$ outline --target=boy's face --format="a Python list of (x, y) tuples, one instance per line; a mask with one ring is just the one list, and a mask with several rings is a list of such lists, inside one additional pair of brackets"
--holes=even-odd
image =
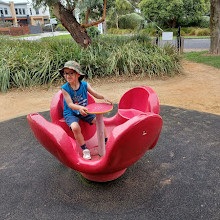
[(64, 76), (67, 81), (70, 82), (74, 81), (80, 77), (80, 74), (79, 74), (74, 70), (66, 68), (64, 68)]

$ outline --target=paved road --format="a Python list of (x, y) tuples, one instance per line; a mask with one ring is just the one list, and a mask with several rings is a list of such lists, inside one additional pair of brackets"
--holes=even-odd
[(210, 47), (210, 39), (184, 39), (184, 49), (209, 49)]
[[(195, 38), (193, 39), (184, 39), (184, 49), (197, 49), (195, 50), (201, 49), (205, 49), (203, 50), (207, 49), (207, 51), (210, 47), (210, 39), (201, 39)], [(160, 44), (160, 45), (164, 45), (166, 43), (171, 43), (175, 45), (177, 45), (177, 40), (169, 41), (162, 41), (161, 39)]]

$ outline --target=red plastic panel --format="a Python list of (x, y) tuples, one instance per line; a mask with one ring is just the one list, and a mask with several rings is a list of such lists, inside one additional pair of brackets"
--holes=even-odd
[(143, 86), (139, 86), (141, 87), (136, 87), (126, 92), (122, 97), (119, 103), (119, 108), (118, 113), (121, 118), (122, 122), (124, 119), (125, 121), (129, 119), (142, 113), (152, 112), (156, 114), (159, 114), (159, 101), (157, 95), (154, 91), (154, 90), (149, 87)]
[(135, 109), (139, 110), (143, 112), (145, 112), (149, 111), (148, 99), (149, 95), (149, 94), (144, 88), (140, 87), (136, 87), (136, 88), (131, 89), (124, 94), (121, 99), (119, 103), (119, 109)]
[(111, 134), (110, 134), (108, 143), (106, 151), (106, 155), (108, 158), (108, 162), (114, 167), (115, 165), (118, 169), (122, 169), (134, 163), (144, 155), (147, 150), (152, 149), (155, 145), (159, 137), (162, 127), (162, 119), (160, 116), (153, 113), (148, 113), (146, 114), (142, 114), (133, 118), (122, 124), (114, 128)]
[(126, 119), (130, 119), (134, 117), (135, 116), (142, 114), (143, 112), (139, 110), (133, 109), (119, 109), (118, 112), (119, 115)]
[(57, 92), (53, 98), (51, 103), (50, 110), (50, 114), (52, 122), (54, 122), (61, 119), (62, 117), (63, 119), (63, 107), (64, 109), (63, 100), (63, 95), (61, 90)]

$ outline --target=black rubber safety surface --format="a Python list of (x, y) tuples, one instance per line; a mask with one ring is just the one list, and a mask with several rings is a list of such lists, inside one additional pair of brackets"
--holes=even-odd
[[(14, 220), (47, 219), (59, 220), (69, 219), (98, 220), (102, 219), (151, 220), (189, 220), (193, 219), (216, 220), (220, 218), (220, 116), (167, 106), (161, 106), (161, 115), (164, 122), (162, 132), (157, 145), (153, 150), (149, 151), (136, 163), (127, 169), (124, 175), (118, 179), (107, 183), (98, 183), (86, 180), (77, 172), (66, 167), (58, 161), (38, 143), (31, 131), (25, 116), (6, 121), (0, 123), (0, 206), (0, 219)], [(113, 111), (105, 116), (110, 117), (116, 113), (117, 105)], [(42, 113), (45, 118), (49, 119), (49, 112)]]

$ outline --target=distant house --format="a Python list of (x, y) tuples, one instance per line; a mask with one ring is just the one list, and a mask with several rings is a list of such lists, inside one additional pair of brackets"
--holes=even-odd
[(49, 7), (45, 8), (39, 8), (33, 7), (33, 5), (31, 1), (30, 2), (26, 1), (20, 2), (6, 1), (0, 0), (0, 20), (12, 22), (14, 26), (24, 25), (28, 25), (29, 24), (37, 26), (38, 25), (42, 25), (46, 22), (49, 22), (50, 16), (49, 11)]

